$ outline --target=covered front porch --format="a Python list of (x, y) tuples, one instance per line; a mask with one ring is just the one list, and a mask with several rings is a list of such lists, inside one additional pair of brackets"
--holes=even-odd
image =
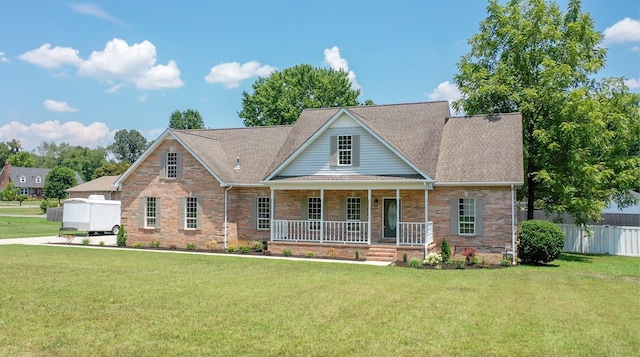
[(410, 182), (364, 183), (345, 183), (321, 184), (317, 182), (294, 185), (289, 184), (284, 187), (277, 185), (271, 185), (270, 238), (271, 242), (294, 243), (304, 243), (368, 245), (388, 245), (425, 248), (433, 242), (433, 222), (429, 222), (428, 207), (429, 185), (422, 180), (411, 180)]

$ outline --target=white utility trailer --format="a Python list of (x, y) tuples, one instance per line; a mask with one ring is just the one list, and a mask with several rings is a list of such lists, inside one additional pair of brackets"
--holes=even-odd
[(105, 200), (103, 195), (90, 195), (88, 199), (82, 198), (71, 198), (64, 201), (63, 208), (63, 219), (62, 230), (74, 230), (85, 231), (90, 234), (99, 233), (106, 233), (117, 234), (120, 228), (121, 210), (121, 202), (114, 200)]

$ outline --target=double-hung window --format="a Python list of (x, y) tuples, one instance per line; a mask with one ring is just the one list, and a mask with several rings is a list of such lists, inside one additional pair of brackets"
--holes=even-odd
[(476, 214), (475, 207), (476, 205), (475, 198), (458, 198), (458, 234), (463, 235), (476, 235)]
[(29, 195), (29, 188), (20, 188), (19, 191), (19, 195)]
[(338, 141), (338, 165), (343, 166), (348, 166), (352, 165), (352, 154), (353, 150), (352, 141), (352, 135), (339, 135), (337, 139)]
[(198, 200), (197, 197), (186, 197), (185, 218), (185, 229), (197, 229)]
[(41, 176), (37, 176), (36, 178), (35, 176), (35, 182), (37, 183), (41, 183)]
[(361, 199), (358, 197), (347, 197), (346, 202), (346, 220), (349, 222), (359, 222), (357, 223), (347, 223), (347, 229), (349, 232), (360, 231), (361, 211)]
[(158, 210), (157, 199), (156, 197), (146, 197), (145, 216), (145, 228), (155, 228), (158, 226), (157, 217)]
[(270, 197), (257, 197), (257, 229), (268, 230), (270, 227)]
[(26, 176), (22, 175), (19, 179), (20, 183), (26, 183)]
[(308, 200), (308, 217), (307, 215), (309, 221), (319, 221), (317, 222), (310, 222), (309, 224), (310, 230), (320, 230), (320, 223), (322, 212), (322, 203), (320, 197), (309, 197)]
[(169, 178), (176, 178), (178, 170), (177, 171), (178, 166), (178, 162), (177, 158), (178, 154), (175, 152), (167, 152), (166, 155), (166, 177)]

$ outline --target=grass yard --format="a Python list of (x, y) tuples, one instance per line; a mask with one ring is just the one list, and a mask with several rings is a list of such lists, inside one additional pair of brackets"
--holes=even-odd
[(0, 239), (9, 238), (39, 237), (46, 236), (54, 236), (58, 234), (61, 223), (59, 222), (48, 222), (44, 217), (8, 217), (0, 216)]
[(154, 355), (212, 355), (397, 356), (480, 356), (637, 355), (640, 351), (640, 258), (564, 254), (555, 267), (522, 266), (495, 270), (421, 270), (401, 268), (147, 252), (36, 246), (1, 246), (0, 251), (0, 332), (0, 356)]
[(44, 215), (39, 207), (29, 206), (22, 206), (24, 207), (16, 206), (0, 206), (0, 215), (4, 214), (9, 215)]

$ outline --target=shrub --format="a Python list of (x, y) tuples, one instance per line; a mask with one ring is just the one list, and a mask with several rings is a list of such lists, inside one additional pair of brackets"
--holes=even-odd
[(293, 252), (289, 249), (284, 249), (282, 253), (284, 257), (289, 257), (293, 255)]
[(428, 265), (434, 267), (443, 261), (442, 255), (441, 254), (433, 253), (429, 253), (426, 258), (423, 262), (424, 265)]
[(247, 246), (239, 246), (238, 249), (239, 252), (245, 254), (245, 253), (249, 253), (251, 250), (251, 248)]
[(152, 241), (149, 243), (149, 247), (153, 248), (157, 248), (160, 247), (160, 242), (158, 241)]
[(100, 241), (99, 244), (100, 246), (104, 246), (105, 244), (105, 242), (104, 241)]
[(420, 268), (421, 264), (420, 259), (419, 259), (416, 257), (412, 257), (410, 261), (409, 262), (409, 266), (413, 268)]
[(90, 243), (90, 239), (88, 238), (86, 238), (82, 240), (82, 244), (85, 245), (89, 245)]
[(257, 252), (261, 252), (262, 251), (264, 247), (262, 241), (256, 240), (257, 241), (252, 241), (250, 244), (251, 249)]
[(142, 243), (140, 242), (135, 242), (133, 245), (134, 248), (140, 248), (142, 245)]
[(454, 262), (456, 269), (465, 269), (466, 265), (466, 259), (460, 258), (458, 258), (454, 260)]
[(228, 246), (226, 249), (226, 250), (228, 253), (232, 253), (236, 252), (237, 248), (234, 246)]
[(355, 250), (355, 260), (359, 260), (359, 250), (357, 247)]
[(127, 236), (124, 225), (122, 225), (119, 230), (117, 236), (117, 246), (126, 246), (126, 242)]
[(215, 250), (218, 244), (217, 240), (215, 238), (210, 241), (206, 243), (206, 247), (211, 250)]
[(40, 209), (43, 214), (46, 214), (48, 208), (54, 208), (59, 206), (57, 201), (51, 201), (44, 199), (46, 200), (41, 201), (40, 205)]
[(535, 220), (530, 220), (522, 223), (518, 231), (519, 246), (518, 247), (518, 256), (522, 261), (532, 263), (548, 263), (556, 259), (559, 255), (564, 245), (566, 237), (563, 231), (553, 223), (545, 221)]
[(441, 248), (441, 253), (443, 261), (447, 264), (451, 264), (451, 249), (446, 239), (447, 238), (443, 238), (440, 248)]
[(407, 253), (405, 252), (403, 255), (403, 262), (406, 263), (407, 263), (408, 257)]
[(476, 253), (476, 249), (472, 247), (466, 247), (463, 252), (462, 254), (465, 258), (465, 260), (467, 265), (475, 265), (477, 262)]
[(509, 259), (505, 257), (503, 257), (500, 263), (501, 266), (510, 266), (512, 263), (513, 262)]
[(310, 251), (309, 251), (304, 255), (309, 258), (315, 257), (315, 256), (314, 252)]
[(189, 250), (195, 250), (196, 248), (196, 244), (192, 243), (186, 243), (186, 249)]

